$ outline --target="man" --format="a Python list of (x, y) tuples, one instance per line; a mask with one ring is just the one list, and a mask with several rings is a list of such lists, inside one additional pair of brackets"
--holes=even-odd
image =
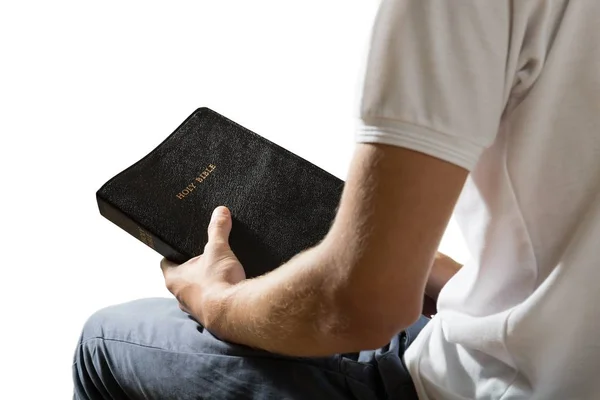
[[(383, 0), (375, 23), (360, 102), (360, 121), (356, 138), (358, 142), (335, 223), (321, 243), (263, 277), (248, 280), (227, 243), (232, 220), (224, 207), (215, 210), (204, 255), (179, 266), (162, 261), (166, 284), (179, 302), (158, 299), (144, 300), (102, 310), (87, 321), (77, 350), (74, 368), (76, 398), (245, 399), (287, 398), (300, 399), (598, 399), (600, 382), (595, 376), (600, 367), (598, 288), (600, 284), (600, 33), (600, 2), (589, 0), (522, 0), (485, 2), (473, 0)], [(474, 258), (446, 283), (438, 297), (438, 314), (430, 321), (419, 317), (425, 288), (432, 295), (454, 271), (451, 261), (434, 255), (453, 209)]]

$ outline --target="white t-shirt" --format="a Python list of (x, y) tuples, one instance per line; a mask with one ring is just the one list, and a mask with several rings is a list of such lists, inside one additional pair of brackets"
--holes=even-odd
[(383, 0), (373, 31), (360, 94), (360, 115), (356, 141), (396, 145), (423, 152), (467, 168), (471, 173), (454, 213), (473, 257), (439, 294), (438, 313), (404, 355), (420, 399), (600, 399), (600, 176), (600, 0)]

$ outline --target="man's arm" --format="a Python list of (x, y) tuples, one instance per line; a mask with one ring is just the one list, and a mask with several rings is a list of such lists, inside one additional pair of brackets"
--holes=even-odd
[[(463, 168), (421, 153), (393, 146), (374, 144), (358, 144), (353, 159), (337, 215), (330, 231), (319, 245), (300, 254), (281, 267), (264, 276), (213, 290), (204, 290), (205, 295), (199, 296), (189, 308), (195, 309), (206, 327), (222, 339), (279, 353), (300, 356), (315, 356), (355, 351), (383, 346), (393, 335), (410, 325), (420, 315), (427, 279), (440, 241), (468, 172)], [(228, 219), (220, 218), (215, 229), (227, 232)]]

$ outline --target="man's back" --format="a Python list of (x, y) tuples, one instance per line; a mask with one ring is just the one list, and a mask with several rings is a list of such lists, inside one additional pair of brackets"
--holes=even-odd
[(440, 294), (438, 316), (424, 329), (405, 357), (421, 398), (462, 399), (466, 398), (591, 399), (600, 395), (600, 381), (595, 376), (600, 367), (600, 311), (598, 307), (600, 282), (600, 31), (600, 1), (512, 1), (507, 5), (509, 22), (508, 55), (506, 62), (505, 106), (496, 139), (483, 153), (474, 167), (456, 209), (456, 216), (462, 228), (473, 258), (449, 283)]

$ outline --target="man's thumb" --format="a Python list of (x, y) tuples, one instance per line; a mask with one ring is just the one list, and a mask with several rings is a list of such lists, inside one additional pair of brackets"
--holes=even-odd
[(219, 206), (213, 211), (209, 225), (208, 230), (208, 236), (209, 242), (220, 243), (228, 243), (229, 236), (232, 226), (231, 216), (230, 212), (227, 207)]

